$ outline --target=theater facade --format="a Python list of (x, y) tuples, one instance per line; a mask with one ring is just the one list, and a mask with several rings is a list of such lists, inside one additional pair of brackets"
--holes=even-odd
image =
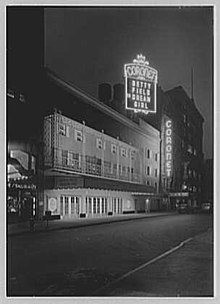
[[(33, 188), (29, 190), (9, 190), (10, 197), (15, 196), (13, 203), (26, 201), (29, 216), (33, 216), (39, 219), (49, 212), (58, 218), (84, 218), (106, 216), (111, 216), (130, 213), (174, 209), (179, 202), (183, 201), (193, 206), (199, 205), (201, 201), (201, 174), (203, 155), (202, 151), (203, 129), (203, 119), (196, 107), (194, 100), (190, 99), (182, 87), (175, 88), (169, 91), (165, 92), (157, 85), (158, 77), (157, 71), (150, 67), (144, 56), (140, 55), (130, 64), (126, 64), (124, 68), (125, 83), (115, 85), (112, 90), (111, 85), (105, 84), (100, 87), (98, 98), (92, 96), (62, 79), (52, 71), (45, 69), (40, 87), (41, 97), (38, 105), (34, 102), (35, 115), (33, 116), (32, 105), (28, 103), (32, 101), (31, 95), (27, 103), (23, 103), (21, 111), (30, 119), (22, 134), (28, 131), (27, 136), (24, 140), (28, 142), (32, 138), (35, 151), (23, 147), (17, 155), (14, 149), (9, 149), (9, 156), (17, 159), (16, 164), (20, 162), (19, 177), (26, 188)], [(23, 156), (27, 152), (28, 160), (23, 164)], [(27, 171), (22, 170), (22, 166), (27, 166)], [(11, 180), (8, 185), (12, 185)]]
[(141, 123), (132, 130), (134, 134), (141, 139), (141, 143), (138, 147), (134, 144), (128, 143), (124, 140), (105, 134), (104, 130), (100, 131), (65, 116), (60, 113), (55, 112), (44, 118), (44, 206), (43, 215), (46, 211), (50, 211), (54, 215), (59, 215), (63, 218), (70, 218), (102, 216), (140, 212), (144, 212), (150, 208), (153, 210), (158, 210), (159, 202), (159, 172), (160, 168), (159, 157), (159, 151), (160, 143), (158, 131), (152, 130), (151, 140), (145, 133), (146, 123)]

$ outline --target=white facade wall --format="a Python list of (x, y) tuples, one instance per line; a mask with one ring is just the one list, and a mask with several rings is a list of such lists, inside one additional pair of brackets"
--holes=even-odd
[[(53, 189), (51, 190), (45, 190), (44, 195), (45, 207), (45, 211), (51, 211), (53, 215), (60, 214), (62, 218), (79, 218), (81, 214), (85, 214), (86, 217), (97, 217), (109, 215), (110, 212), (112, 215), (135, 212), (135, 204), (133, 196), (129, 193), (120, 191), (114, 191), (94, 189)], [(91, 198), (91, 210), (89, 207), (90, 200)], [(76, 206), (76, 197), (77, 201), (78, 206)], [(61, 202), (63, 199), (63, 203)]]
[[(72, 120), (57, 113), (53, 115), (45, 118), (45, 129), (44, 134), (45, 150), (45, 163), (54, 167), (72, 171), (76, 171), (83, 174), (96, 175), (124, 181), (129, 181), (133, 183), (143, 183), (143, 177), (141, 174), (142, 166), (142, 162), (139, 150), (135, 147), (91, 128), (85, 125)], [(74, 166), (73, 162), (75, 163), (78, 162), (78, 169)], [(63, 159), (66, 154), (66, 164)], [(54, 157), (53, 165), (51, 160)], [(76, 140), (80, 138), (80, 135), (82, 140)], [(113, 151), (115, 147), (115, 154)]]
[[(77, 171), (80, 173), (102, 176), (108, 178), (148, 185), (154, 187), (158, 193), (160, 170), (160, 144), (159, 131), (142, 121), (140, 123), (140, 132), (134, 132), (129, 129), (125, 130), (123, 136), (126, 142), (124, 142), (108, 135), (93, 129), (81, 123), (72, 120), (60, 114), (56, 113), (45, 118), (45, 129), (44, 133), (45, 151), (45, 163), (49, 165), (54, 155), (54, 162), (53, 166), (67, 170), (73, 171), (77, 168), (70, 162), (77, 161), (69, 159), (72, 157), (78, 157), (78, 167)], [(77, 134), (82, 136), (82, 141), (77, 141)], [(66, 152), (66, 165), (62, 160)], [(133, 142), (130, 145), (126, 143), (129, 139)], [(116, 149), (116, 153), (113, 153), (113, 148)], [(102, 147), (97, 147), (99, 142)], [(93, 164), (86, 164), (91, 161)], [(79, 154), (74, 156), (71, 154)]]
[[(100, 178), (100, 189), (81, 188), (84, 185), (70, 186), (44, 190), (44, 212), (50, 210), (53, 215), (60, 214), (62, 218), (94, 217), (127, 213), (144, 212), (145, 208), (146, 199), (152, 200), (152, 209), (156, 208), (153, 203), (152, 194), (157, 193), (159, 189), (160, 161), (160, 147), (159, 132), (144, 122), (140, 122), (140, 126), (134, 130), (123, 128), (121, 135), (124, 141), (105, 134), (102, 130), (98, 131), (78, 122), (68, 118), (58, 113), (55, 113), (45, 118), (44, 131), (44, 137), (45, 169), (49, 171), (53, 176), (54, 169), (59, 176), (59, 172), (65, 174), (71, 173), (75, 176), (87, 176)], [(125, 191), (117, 191), (110, 189), (106, 190), (102, 190), (102, 178), (106, 179), (110, 179), (113, 184), (119, 181), (129, 182), (134, 186), (135, 183), (141, 185), (148, 185), (154, 188), (146, 187), (146, 195), (142, 195)], [(128, 144), (130, 138), (132, 144)]]

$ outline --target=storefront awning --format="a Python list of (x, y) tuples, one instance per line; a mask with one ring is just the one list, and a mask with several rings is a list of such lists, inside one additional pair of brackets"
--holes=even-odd
[(23, 176), (27, 177), (32, 175), (32, 171), (31, 173), (30, 171), (25, 169), (20, 163), (17, 159), (9, 157), (8, 160), (7, 166), (7, 170), (8, 178), (18, 178)]

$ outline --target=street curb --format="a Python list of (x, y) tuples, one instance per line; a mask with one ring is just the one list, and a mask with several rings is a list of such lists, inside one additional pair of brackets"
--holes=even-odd
[(84, 223), (77, 225), (69, 226), (65, 227), (61, 227), (47, 228), (40, 230), (31, 232), (30, 230), (19, 232), (11, 233), (7, 233), (7, 236), (10, 237), (22, 235), (27, 234), (31, 234), (31, 235), (40, 233), (53, 232), (51, 231), (63, 230), (74, 229), (79, 228), (92, 226), (101, 225), (111, 224), (117, 222), (123, 222), (127, 221), (142, 220), (148, 218), (155, 218), (165, 216), (177, 215), (177, 213), (176, 213), (170, 212), (172, 213), (168, 213), (156, 215), (150, 215), (144, 216), (140, 218), (136, 217), (132, 218), (127, 218), (113, 219), (109, 221), (103, 221), (91, 223)]
[(158, 261), (168, 256), (184, 246), (184, 245), (193, 240), (193, 237), (191, 237), (181, 242), (176, 246), (170, 249), (155, 257), (139, 266), (133, 269), (122, 275), (114, 281), (110, 282), (109, 283), (94, 291), (93, 294), (95, 296), (104, 295), (101, 293), (110, 287), (113, 286), (119, 282), (123, 280), (137, 272)]
[[(151, 265), (157, 262), (159, 262), (163, 259), (168, 257), (171, 256), (179, 251), (180, 253), (180, 249), (184, 249), (185, 245), (191, 244), (191, 246), (197, 246), (198, 241), (200, 242), (201, 237), (208, 234), (212, 234), (213, 232), (213, 227), (208, 227), (208, 229), (204, 231), (201, 231), (182, 241), (178, 244), (153, 258), (123, 274), (114, 280), (113, 280), (99, 288), (94, 291), (93, 290), (92, 296), (97, 297), (104, 297), (108, 296), (113, 297), (120, 297), (120, 295), (111, 294), (111, 293), (107, 293), (112, 290), (112, 291), (116, 290), (118, 286), (117, 284), (131, 276), (132, 276), (146, 268)], [(206, 243), (208, 244), (204, 244), (204, 246), (208, 246), (209, 247), (213, 245), (210, 243)], [(195, 249), (189, 249), (193, 251)], [(142, 289), (141, 292), (145, 292)], [(120, 286), (119, 284), (119, 288), (120, 290)], [(123, 286), (122, 289), (123, 291)]]

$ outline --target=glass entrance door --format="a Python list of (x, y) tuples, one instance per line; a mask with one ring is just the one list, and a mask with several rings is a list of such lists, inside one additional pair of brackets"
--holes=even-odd
[(79, 216), (80, 210), (80, 197), (76, 196), (61, 196), (60, 199), (60, 215), (65, 216), (71, 216), (75, 215)]

